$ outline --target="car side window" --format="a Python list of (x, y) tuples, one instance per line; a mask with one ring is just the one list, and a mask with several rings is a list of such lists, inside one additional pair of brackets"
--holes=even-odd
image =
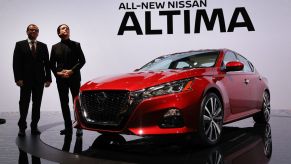
[(253, 68), (251, 68), (251, 67), (248, 60), (241, 56), (242, 55), (237, 54), (237, 56), (240, 62), (242, 62), (244, 65), (243, 71), (246, 72), (253, 72)]
[(228, 62), (233, 61), (237, 61), (237, 57), (236, 56), (233, 52), (229, 51), (227, 51), (224, 56), (224, 57), (222, 65), (224, 67)]
[(192, 66), (188, 63), (184, 61), (179, 61), (177, 64), (176, 68), (178, 69), (183, 68), (192, 68)]

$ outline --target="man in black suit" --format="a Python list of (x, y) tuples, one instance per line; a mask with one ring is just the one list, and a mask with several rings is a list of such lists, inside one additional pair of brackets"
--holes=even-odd
[(27, 127), (26, 119), (27, 117), (30, 100), (32, 95), (32, 120), (30, 125), (31, 127), (31, 135), (38, 135), (41, 133), (38, 129), (38, 124), (40, 117), (40, 110), (43, 92), (44, 86), (49, 88), (51, 81), (51, 75), (49, 65), (49, 57), (47, 45), (41, 42), (36, 40), (38, 36), (39, 32), (38, 27), (34, 24), (30, 24), (27, 28), (26, 32), (28, 36), (28, 39), (21, 41), (17, 42), (14, 50), (13, 61), (13, 68), (16, 85), (20, 87), (20, 99), (19, 103), (20, 117), (19, 122), (18, 120), (19, 131), (18, 135), (22, 137), (25, 136), (25, 130)]
[(72, 124), (69, 105), (68, 106), (69, 100), (69, 91), (70, 89), (73, 100), (79, 93), (81, 78), (80, 70), (86, 62), (83, 52), (81, 48), (80, 43), (70, 40), (70, 30), (67, 24), (63, 24), (57, 27), (57, 35), (61, 38), (60, 42), (52, 46), (51, 54), (50, 59), (50, 63), (51, 69), (55, 76), (61, 104), (62, 112), (64, 120), (65, 125), (65, 129), (60, 131), (60, 134), (63, 135), (72, 134)]

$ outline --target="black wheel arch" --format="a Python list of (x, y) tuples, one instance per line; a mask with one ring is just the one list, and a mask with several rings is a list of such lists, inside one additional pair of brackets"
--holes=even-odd
[(269, 88), (267, 88), (263, 91), (266, 92), (269, 94), (269, 98), (271, 98), (271, 96)]
[(220, 91), (218, 91), (220, 90), (214, 87), (210, 87), (212, 88), (208, 88), (207, 91), (206, 89), (202, 97), (202, 100), (204, 96), (209, 93), (214, 93), (218, 96), (222, 103), (223, 109), (224, 107), (224, 100)]

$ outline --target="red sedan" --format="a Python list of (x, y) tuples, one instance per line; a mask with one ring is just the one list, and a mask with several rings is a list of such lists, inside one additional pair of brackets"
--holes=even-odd
[(257, 123), (265, 123), (269, 121), (270, 115), (270, 92), (267, 84), (267, 80), (261, 76), (254, 67), (251, 62), (236, 52), (226, 49), (218, 49), (216, 50), (205, 50), (182, 52), (158, 57), (132, 73), (96, 78), (86, 83), (81, 87), (79, 97), (75, 98), (76, 127), (84, 129), (96, 131), (102, 133), (111, 133), (132, 134), (142, 136), (151, 135), (197, 133), (202, 143), (210, 145), (216, 144), (219, 141), (222, 131), (223, 124), (228, 123), (252, 116)]

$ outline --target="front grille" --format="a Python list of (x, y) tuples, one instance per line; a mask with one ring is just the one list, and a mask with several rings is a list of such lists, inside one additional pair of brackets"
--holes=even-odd
[(130, 113), (131, 112), (129, 102), (129, 92), (127, 91), (84, 91), (81, 95), (81, 108), (83, 113), (82, 114), (87, 125), (87, 126), (92, 127), (93, 125), (93, 128), (106, 126), (106, 127), (121, 128), (125, 122), (127, 120)]

